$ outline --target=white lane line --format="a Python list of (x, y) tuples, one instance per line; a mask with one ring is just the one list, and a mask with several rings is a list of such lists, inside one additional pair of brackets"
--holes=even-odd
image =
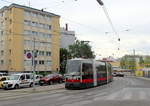
[(75, 103), (69, 104), (65, 104), (60, 106), (80, 106), (85, 105), (93, 102), (91, 100), (87, 100), (85, 101), (80, 101)]
[(65, 100), (70, 98), (74, 96), (70, 95), (68, 96), (64, 96), (57, 99), (58, 100)]
[(106, 94), (107, 94), (107, 92), (103, 92), (95, 95), (93, 96), (96, 97), (102, 96)]

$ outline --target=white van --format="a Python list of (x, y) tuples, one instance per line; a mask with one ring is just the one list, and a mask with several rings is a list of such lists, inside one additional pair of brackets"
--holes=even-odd
[(0, 71), (0, 77), (3, 76), (7, 76), (7, 74), (5, 73), (1, 73)]
[(5, 89), (9, 89), (13, 88), (16, 89), (22, 87), (32, 87), (33, 85), (33, 74), (31, 73), (21, 73), (17, 74), (12, 74), (9, 79), (9, 80), (4, 81), (3, 84), (3, 88)]

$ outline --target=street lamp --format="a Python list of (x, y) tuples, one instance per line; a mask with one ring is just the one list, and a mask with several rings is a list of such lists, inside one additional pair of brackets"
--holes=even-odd
[(97, 1), (102, 7), (104, 4), (101, 0), (97, 0)]

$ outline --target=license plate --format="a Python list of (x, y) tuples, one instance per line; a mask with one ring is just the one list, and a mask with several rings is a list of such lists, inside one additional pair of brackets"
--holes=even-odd
[(40, 83), (45, 83), (42, 81), (40, 81)]

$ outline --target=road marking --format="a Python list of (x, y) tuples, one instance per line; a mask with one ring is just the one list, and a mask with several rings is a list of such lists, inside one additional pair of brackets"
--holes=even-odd
[(62, 106), (80, 106), (88, 104), (94, 102), (90, 100), (85, 100), (87, 101), (81, 101), (69, 104), (59, 105)]
[(74, 96), (72, 95), (68, 95), (70, 96), (64, 96), (57, 99), (58, 100), (65, 100), (70, 98)]

